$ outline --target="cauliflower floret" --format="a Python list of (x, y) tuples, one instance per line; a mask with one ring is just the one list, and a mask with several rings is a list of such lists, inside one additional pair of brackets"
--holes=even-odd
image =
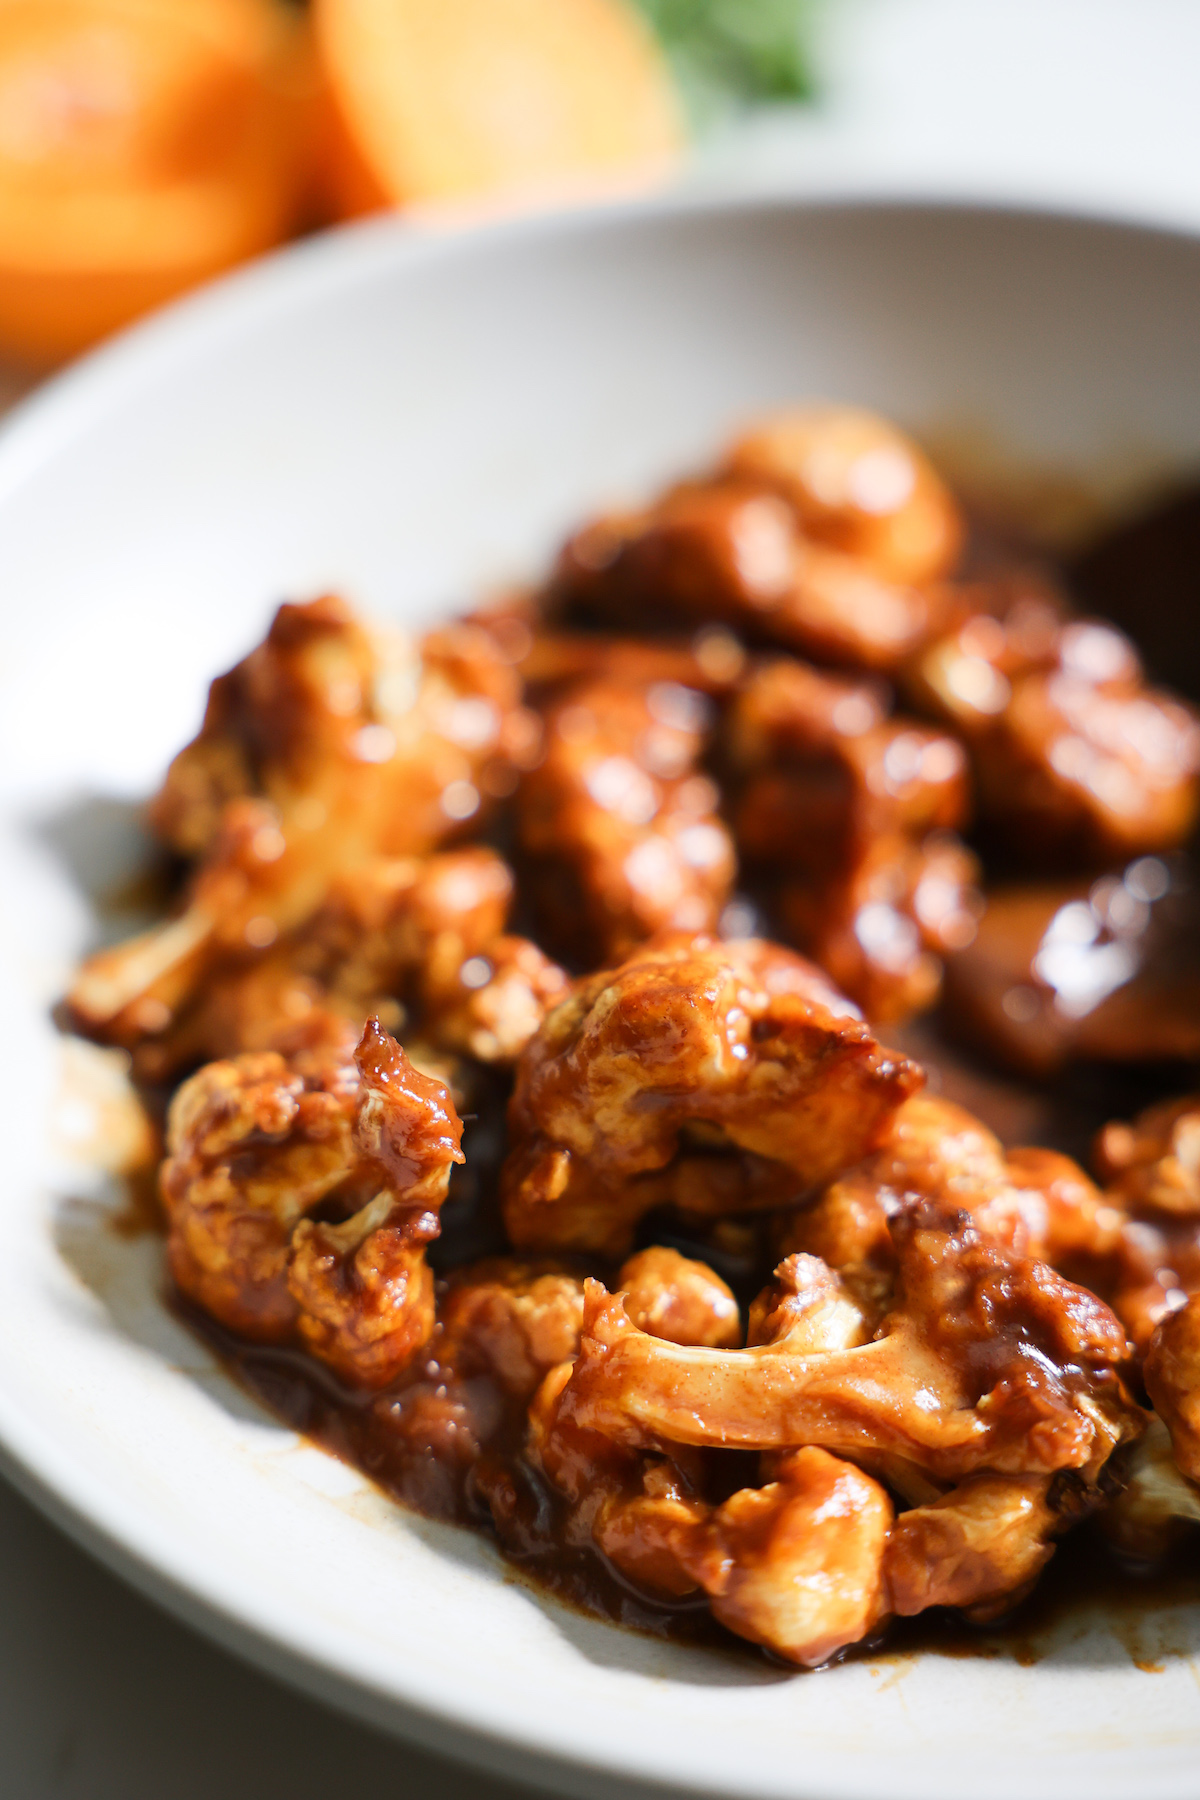
[(1187, 1303), (1166, 1315), (1156, 1327), (1144, 1360), (1143, 1371), (1147, 1391), (1154, 1406), (1170, 1432), (1175, 1462), (1182, 1475), (1193, 1481), (1200, 1480), (1200, 1296), (1193, 1296)]
[(941, 956), (970, 942), (983, 902), (976, 890), (979, 865), (951, 829), (967, 818), (966, 756), (956, 739), (903, 718), (886, 719), (874, 688), (831, 677), (792, 659), (779, 659), (753, 670), (739, 686), (727, 718), (723, 740), (732, 778), (732, 819), (741, 855), (776, 888), (776, 910), (789, 939), (818, 961), (873, 1019), (893, 1020), (924, 1009), (936, 999), (941, 979)]
[(1098, 1515), (1098, 1524), (1105, 1537), (1120, 1555), (1142, 1565), (1158, 1561), (1166, 1555), (1193, 1524), (1200, 1524), (1200, 1489), (1182, 1473), (1174, 1455), (1170, 1431), (1162, 1419), (1152, 1414), (1148, 1419), (1145, 1435), (1134, 1445), (1121, 1470), (1123, 1488)]
[(1195, 1167), (1200, 1150), (1200, 1098), (1192, 1095), (1148, 1107), (1133, 1123), (1112, 1122), (1098, 1134), (1094, 1157), (1099, 1175), (1108, 1182), (1104, 1198), (1119, 1226), (1111, 1253), (1096, 1272), (1094, 1284), (1110, 1301), (1139, 1352), (1146, 1353), (1158, 1325), (1200, 1289), (1200, 1184)]
[(1053, 1539), (1076, 1521), (1073, 1510), (1056, 1510), (1049, 1498), (1055, 1478), (1044, 1475), (974, 1474), (935, 1501), (900, 1512), (891, 1531), (884, 1560), (884, 1575), (893, 1611), (902, 1616), (913, 1615), (931, 1606), (948, 1606), (966, 1610), (974, 1623), (986, 1623), (1012, 1609), (1029, 1589), (1053, 1554)]
[[(1134, 647), (1118, 630), (1100, 620), (1065, 620), (1056, 599), (1018, 582), (974, 597), (985, 604), (923, 650), (910, 671), (909, 690), (919, 706), (957, 728), (973, 752), (981, 813), (1007, 835), (1020, 855), (1055, 865), (1103, 866), (1137, 854), (1173, 848), (1185, 839), (1196, 817), (1200, 768), (1200, 723), (1193, 709), (1175, 696), (1147, 686)], [(960, 596), (963, 611), (972, 607), (970, 590)]]
[(802, 1251), (821, 1257), (881, 1312), (890, 1304), (897, 1259), (888, 1223), (907, 1195), (919, 1194), (948, 1207), (967, 1210), (979, 1232), (992, 1241), (1072, 1273), (1102, 1270), (1120, 1242), (1123, 1215), (1068, 1156), (1036, 1147), (1005, 1150), (993, 1133), (963, 1107), (923, 1092), (906, 1101), (894, 1115), (883, 1146), (863, 1164), (836, 1180), (808, 1207), (790, 1216), (775, 1236), (780, 1254)]
[(549, 1370), (577, 1354), (583, 1311), (583, 1278), (554, 1260), (495, 1256), (453, 1272), (439, 1307), (440, 1340), (438, 1347), (438, 1364), (462, 1377), (480, 1369), (490, 1370), (507, 1393), (527, 1402)]
[(812, 537), (856, 558), (885, 577), (900, 582), (925, 583), (947, 573), (957, 558), (965, 531), (957, 504), (921, 450), (891, 423), (863, 409), (827, 405), (786, 411), (752, 425), (729, 449), (726, 466), (733, 475), (763, 482), (785, 496)]
[(203, 729), (174, 761), (150, 819), (171, 846), (198, 860), (181, 913), (143, 936), (87, 960), (72, 986), (68, 1003), (82, 1031), (129, 1047), (165, 1031), (223, 962), (260, 952), (305, 925), (337, 886), (371, 861), (425, 853), (481, 817), (488, 794), (512, 791), (517, 763), (536, 751), (537, 723), (519, 704), (519, 678), (483, 629), (462, 625), (429, 636), (417, 656), (396, 632), (365, 627), (335, 598), (281, 607), (263, 644), (214, 685)]
[(678, 1251), (662, 1246), (652, 1246), (627, 1259), (618, 1273), (616, 1287), (623, 1294), (627, 1314), (640, 1329), (672, 1343), (729, 1347), (739, 1344), (741, 1337), (741, 1325), (737, 1301), (726, 1283), (708, 1265), (682, 1256)]
[[(777, 1299), (780, 1334), (741, 1351), (680, 1348), (642, 1334), (598, 1282), (588, 1285), (582, 1348), (559, 1405), (579, 1424), (631, 1448), (675, 1444), (772, 1450), (813, 1443), (837, 1453), (903, 1459), (940, 1481), (952, 1482), (979, 1471), (1035, 1475), (1075, 1469), (1091, 1484), (1119, 1441), (1140, 1434), (1141, 1421), (1116, 1372), (1125, 1355), (1125, 1332), (1102, 1302), (1041, 1264), (984, 1241), (966, 1214), (949, 1214), (930, 1201), (911, 1201), (888, 1221), (899, 1261), (896, 1304), (874, 1333), (852, 1294), (827, 1285), (837, 1280), (811, 1257), (793, 1257), (780, 1266), (776, 1280), (797, 1299), (790, 1310)], [(822, 1348), (812, 1349), (813, 1316), (821, 1322)]]
[[(160, 1024), (149, 1031), (145, 995), (111, 1019), (104, 1035), (130, 1045), (139, 1077), (157, 1082), (196, 1063), (252, 1050), (288, 1050), (321, 1011), (360, 1025), (369, 1014), (379, 1015), (393, 1025), (413, 1016), (423, 1039), (489, 1063), (511, 1063), (539, 1024), (549, 1005), (566, 993), (567, 976), (531, 943), (503, 932), (515, 885), (507, 864), (491, 849), (470, 846), (420, 858), (376, 858), (335, 879), (322, 905), (300, 926), (259, 951), (242, 944), (208, 964), (204, 980), (185, 987), (171, 1006), (159, 998)], [(106, 954), (119, 957), (131, 947)]]
[[(436, 1235), (452, 1163), (462, 1162), (460, 1122), (445, 1084), (416, 1070), (398, 1044), (370, 1020), (355, 1050), (350, 1034), (288, 1059), (270, 1052), (209, 1064), (181, 1087), (172, 1104), (161, 1184), (169, 1223), (168, 1251), (172, 1272), (181, 1290), (224, 1325), (246, 1336), (277, 1343), (297, 1339), (348, 1382), (372, 1387), (385, 1385), (408, 1363), (434, 1328), (433, 1282), (424, 1249)], [(332, 1219), (310, 1217), (318, 1205), (335, 1214)]]
[(732, 1631), (801, 1666), (818, 1666), (880, 1624), (888, 1608), (881, 1564), (893, 1509), (883, 1488), (868, 1474), (818, 1448), (802, 1448), (779, 1459), (771, 1480), (761, 1487), (741, 1488), (718, 1505), (702, 1496), (703, 1467), (694, 1454), (638, 1455), (576, 1424), (560, 1403), (571, 1376), (569, 1363), (548, 1374), (530, 1409), (530, 1457), (566, 1504), (568, 1542), (598, 1549), (629, 1581), (661, 1600), (678, 1600), (700, 1591), (708, 1596), (713, 1615)]
[[(202, 731), (175, 759), (151, 808), (151, 824), (172, 846), (187, 856), (204, 856), (219, 831), (226, 800), (241, 795), (259, 796), (278, 808), (280, 827), (292, 848), (293, 833), (314, 856), (326, 852), (333, 869), (348, 845), (390, 856), (430, 850), (477, 813), (498, 772), (510, 770), (534, 724), (519, 712), (519, 680), (487, 631), (467, 624), (454, 625), (428, 635), (418, 649), (393, 628), (363, 622), (339, 599), (329, 596), (307, 603), (280, 606), (265, 639), (239, 665), (213, 682)], [(454, 784), (474, 788), (473, 808)]]
[(944, 622), (948, 602), (934, 583), (957, 559), (963, 527), (955, 504), (920, 451), (884, 421), (851, 409), (813, 408), (766, 419), (736, 443), (715, 475), (682, 484), (641, 512), (603, 517), (576, 534), (563, 549), (549, 592), (551, 609), (609, 629), (617, 622), (638, 631), (664, 624), (722, 622), (757, 640), (859, 668), (894, 670)]
[[(926, 1202), (911, 1202), (894, 1224), (901, 1266), (900, 1303), (879, 1331), (843, 1280), (813, 1256), (793, 1255), (753, 1305), (745, 1351), (664, 1342), (638, 1330), (620, 1301), (589, 1281), (579, 1354), (547, 1375), (531, 1404), (528, 1455), (562, 1500), (568, 1543), (597, 1548), (634, 1584), (663, 1601), (705, 1593), (716, 1619), (790, 1661), (812, 1667), (875, 1631), (890, 1615), (952, 1605), (982, 1622), (1016, 1605), (1053, 1552), (1054, 1539), (1104, 1498), (1097, 1478), (1117, 1444), (1135, 1441), (1144, 1417), (1124, 1393), (1113, 1367), (1123, 1353), (1123, 1334), (1101, 1304), (1034, 1263), (982, 1243), (964, 1215), (948, 1215)], [(721, 1499), (712, 1495), (712, 1449), (760, 1450), (762, 1481)], [(911, 1501), (897, 1516), (881, 1480)]]
[(727, 828), (717, 816), (717, 788), (697, 769), (707, 715), (705, 696), (671, 681), (641, 685), (595, 680), (569, 689), (546, 713), (544, 755), (521, 782), (516, 801), (519, 839), (528, 861), (533, 896), (547, 939), (588, 964), (625, 955), (638, 943), (665, 928), (713, 929), (732, 885), (736, 859)]
[[(778, 1205), (861, 1157), (878, 1142), (898, 1104), (921, 1083), (920, 1071), (903, 1058), (881, 1049), (852, 1008), (801, 957), (758, 940), (731, 942), (677, 934), (638, 951), (620, 968), (584, 978), (551, 1014), (521, 1057), (510, 1115), (510, 1153), (501, 1176), (506, 1226), (513, 1244), (524, 1247), (588, 1249), (618, 1255), (627, 1249), (638, 1217), (670, 1196), (674, 1183), (702, 1187), (711, 1211)], [(742, 1183), (735, 1158), (687, 1154), (671, 1171), (684, 1134), (703, 1149), (743, 1152), (760, 1161), (757, 1176)], [(705, 1186), (706, 1159), (717, 1184)], [(769, 1162), (775, 1179), (761, 1178)]]

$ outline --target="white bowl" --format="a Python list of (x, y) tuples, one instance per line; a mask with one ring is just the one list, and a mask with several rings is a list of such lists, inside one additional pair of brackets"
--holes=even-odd
[(1139, 1668), (1101, 1607), (1061, 1632), (1043, 1661), (868, 1658), (812, 1677), (640, 1638), (566, 1610), (515, 1580), (483, 1539), (411, 1518), (244, 1399), (160, 1303), (158, 1241), (113, 1232), (103, 1189), (52, 1151), (46, 1132), (60, 1051), (47, 1011), (96, 925), (89, 898), (130, 855), (129, 808), (196, 724), (206, 679), (254, 640), (277, 599), (336, 585), (366, 606), (416, 620), (467, 599), (489, 581), (538, 567), (568, 523), (591, 507), (702, 459), (742, 413), (810, 393), (865, 402), (914, 425), (988, 444), (1000, 458), (1073, 472), (1111, 496), (1153, 469), (1200, 461), (1200, 241), (1113, 224), (962, 208), (811, 203), (662, 207), (439, 236), (383, 224), (297, 249), (133, 334), (28, 405), (0, 440), (0, 572), (5, 638), (0, 707), (2, 1090), (8, 1110), (0, 1265), (0, 1438), (10, 1472), (54, 1517), (143, 1588), (235, 1648), (384, 1726), (578, 1795), (629, 1793), (647, 1781), (713, 1795), (1062, 1800), (1195, 1795), (1200, 1735), (1194, 1611), (1145, 1622)]

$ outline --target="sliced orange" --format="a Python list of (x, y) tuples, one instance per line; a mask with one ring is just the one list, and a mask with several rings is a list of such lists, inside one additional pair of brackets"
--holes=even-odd
[(73, 353), (151, 307), (286, 237), (302, 203), (304, 118), (303, 45), (298, 27), (277, 0), (0, 0), (0, 346), (27, 358), (45, 362)]
[(446, 201), (478, 196), (530, 198), (608, 189), (650, 180), (674, 159), (683, 141), (680, 110), (665, 63), (647, 27), (624, 0), (315, 0), (316, 37), (332, 114), (329, 168), (334, 208), (344, 215), (418, 201)]

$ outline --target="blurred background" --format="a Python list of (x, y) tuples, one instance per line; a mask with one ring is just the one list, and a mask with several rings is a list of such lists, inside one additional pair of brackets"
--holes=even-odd
[(1132, 210), (1188, 224), (1200, 220), (1200, 9), (1195, 0), (308, 0), (0, 0), (0, 353), (18, 386), (190, 288), (290, 240), (374, 211), (457, 222), (544, 205), (590, 204), (673, 185), (919, 188)]
[[(233, 268), (289, 242), (375, 212), (467, 231), (485, 217), (548, 206), (588, 206), (675, 186), (694, 192), (926, 193), (1107, 211), (1200, 231), (1200, 0), (310, 0), (0, 0), (0, 410), (119, 328)], [(88, 1561), (0, 1482), (0, 1792), (9, 1800), (315, 1799), (340, 1786), (407, 1796), (513, 1800), (518, 1791), (385, 1741), (256, 1675), (158, 1613)]]

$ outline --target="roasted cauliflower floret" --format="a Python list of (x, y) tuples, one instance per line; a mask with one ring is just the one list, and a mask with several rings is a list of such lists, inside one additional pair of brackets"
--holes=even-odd
[(712, 930), (732, 886), (736, 860), (728, 831), (716, 814), (717, 788), (697, 770), (707, 717), (705, 697), (672, 681), (641, 686), (595, 681), (573, 688), (547, 710), (544, 756), (522, 781), (516, 800), (519, 841), (528, 861), (534, 901), (548, 939), (585, 963), (622, 956), (660, 929)]
[(161, 1189), (169, 1223), (168, 1256), (179, 1289), (225, 1326), (251, 1338), (283, 1341), (293, 1334), (297, 1309), (286, 1282), (291, 1236), (300, 1219), (343, 1183), (353, 1163), (352, 1128), (358, 1079), (348, 1032), (333, 1046), (299, 1054), (289, 1063), (273, 1052), (209, 1064), (177, 1091), (168, 1117), (168, 1157), (161, 1170)]
[(759, 1488), (742, 1488), (713, 1512), (710, 1519), (706, 1589), (714, 1616), (732, 1631), (801, 1666), (819, 1666), (848, 1645), (869, 1637), (891, 1611), (882, 1561), (893, 1510), (885, 1490), (860, 1468), (811, 1445), (780, 1458), (774, 1480)]
[(1095, 1285), (1104, 1293), (1123, 1322), (1138, 1352), (1147, 1351), (1156, 1327), (1200, 1289), (1200, 1185), (1194, 1165), (1197, 1153), (1196, 1137), (1200, 1124), (1200, 1098), (1193, 1095), (1151, 1106), (1130, 1124), (1115, 1121), (1100, 1131), (1094, 1156), (1100, 1177), (1108, 1183), (1105, 1196), (1120, 1224), (1112, 1253), (1097, 1274)]
[(489, 850), (465, 849), (429, 857), (375, 859), (334, 880), (323, 904), (301, 925), (257, 954), (247, 949), (218, 965), (165, 1031), (134, 1047), (140, 1068), (158, 1077), (179, 1066), (249, 1050), (287, 1047), (297, 1025), (323, 1009), (358, 1024), (371, 1012), (399, 1018), (398, 996), (419, 1000), (418, 981), (447, 987), (462, 964), (502, 931), (512, 893), (512, 876), (500, 858)]
[(1123, 1487), (1101, 1511), (1097, 1523), (1104, 1536), (1121, 1557), (1138, 1564), (1159, 1562), (1200, 1519), (1200, 1489), (1179, 1470), (1167, 1425), (1155, 1414), (1150, 1414), (1144, 1435), (1132, 1448), (1121, 1469)]
[(528, 1402), (548, 1371), (577, 1354), (583, 1311), (583, 1278), (555, 1261), (496, 1256), (453, 1272), (439, 1306), (439, 1363), (463, 1378), (484, 1368), (494, 1374), (506, 1392)]
[(223, 958), (250, 955), (279, 937), (279, 919), (289, 913), (293, 903), (292, 872), (284, 856), (285, 846), (274, 809), (259, 800), (237, 799), (225, 806), (217, 839), (189, 884), (181, 911), (141, 934), (92, 954), (77, 970), (66, 997), (67, 1011), (80, 1030), (95, 1039), (133, 1049), (144, 1038), (165, 1033), (198, 993), (206, 976)]
[(640, 1329), (669, 1342), (730, 1348), (741, 1341), (741, 1325), (737, 1301), (728, 1286), (710, 1267), (665, 1246), (652, 1246), (627, 1259), (617, 1275), (617, 1290), (623, 1292), (627, 1314)]
[(566, 997), (570, 984), (567, 974), (529, 939), (504, 933), (486, 942), (479, 951), (461, 961), (442, 984), (425, 981), (425, 1025), (438, 1044), (484, 1063), (506, 1067), (514, 1063), (541, 1024), (547, 1012)]
[(1146, 1353), (1157, 1325), (1200, 1289), (1200, 1226), (1197, 1221), (1121, 1217), (1118, 1241), (1110, 1259), (1093, 1278), (1093, 1285), (1102, 1292), (1125, 1327), (1136, 1354)]
[(936, 1500), (900, 1512), (889, 1536), (884, 1563), (884, 1575), (892, 1611), (902, 1616), (916, 1614), (933, 1605), (964, 1609), (975, 1623), (985, 1623), (1012, 1609), (1027, 1592), (1053, 1554), (1053, 1539), (1075, 1522), (1077, 1512), (1056, 1510), (1049, 1502), (1055, 1479), (1045, 1475), (975, 1474)]
[(172, 1273), (182, 1292), (233, 1331), (272, 1343), (297, 1339), (351, 1384), (382, 1387), (409, 1362), (434, 1328), (433, 1282), (424, 1249), (435, 1236), (453, 1162), (462, 1162), (460, 1123), (445, 1084), (414, 1069), (399, 1045), (370, 1020), (355, 1050), (352, 1035), (287, 1059), (273, 1052), (209, 1064), (181, 1087), (172, 1104), (161, 1186), (169, 1223), (168, 1252)]
[[(854, 1294), (816, 1257), (788, 1258), (752, 1309), (746, 1352), (663, 1344), (641, 1334), (598, 1283), (588, 1283), (580, 1353), (547, 1376), (531, 1406), (529, 1454), (566, 1504), (568, 1539), (600, 1549), (630, 1581), (663, 1600), (706, 1593), (715, 1618), (785, 1658), (811, 1667), (871, 1633), (890, 1615), (950, 1605), (983, 1622), (1015, 1606), (1050, 1557), (1057, 1537), (1103, 1498), (1096, 1480), (1118, 1442), (1135, 1440), (1143, 1419), (1112, 1372), (1123, 1342), (1115, 1321), (1089, 1296), (1055, 1282), (1050, 1270), (983, 1247), (967, 1221), (910, 1202), (898, 1230), (905, 1283), (899, 1308), (878, 1332)], [(706, 1448), (762, 1449), (762, 1482), (715, 1502), (707, 1492)], [(912, 1499), (898, 1517), (878, 1476)], [(903, 1342), (907, 1377), (881, 1365)]]
[(1106, 1126), (1098, 1137), (1095, 1154), (1098, 1171), (1107, 1184), (1112, 1201), (1133, 1210), (1143, 1209), (1184, 1219), (1200, 1219), (1200, 1095), (1192, 1094), (1149, 1107), (1130, 1124), (1115, 1122)]
[(782, 646), (827, 661), (866, 669), (894, 669), (943, 622), (943, 610), (936, 595), (887, 578), (854, 557), (808, 538), (786, 500), (753, 480), (718, 478), (673, 488), (645, 512), (601, 517), (569, 540), (559, 560), (549, 594), (552, 609), (588, 623), (632, 628), (723, 625), (752, 641)]
[(998, 612), (973, 612), (953, 632), (926, 647), (915, 662), (909, 689), (917, 702), (958, 729), (973, 751), (981, 811), (1026, 858), (1085, 867), (1175, 847), (1185, 839), (1196, 817), (1200, 763), (1200, 721), (1185, 702), (1147, 686), (1134, 648), (1118, 630), (1097, 620), (1064, 620), (1047, 598), (1018, 591), (997, 597)]
[(181, 913), (146, 935), (85, 962), (68, 999), (81, 1030), (126, 1045), (162, 1031), (222, 959), (262, 950), (307, 923), (337, 884), (371, 860), (424, 853), (480, 817), (488, 794), (510, 792), (518, 762), (536, 752), (537, 722), (519, 706), (519, 678), (482, 629), (459, 625), (428, 637), (418, 657), (396, 633), (364, 626), (336, 599), (281, 607), (264, 643), (215, 685), (200, 736), (175, 759), (150, 819), (171, 846), (198, 860)]
[(739, 687), (727, 716), (723, 741), (730, 772), (735, 836), (748, 866), (777, 887), (776, 911), (790, 940), (816, 959), (873, 1019), (894, 1019), (925, 1008), (938, 996), (942, 955), (970, 941), (983, 902), (976, 891), (978, 864), (950, 828), (963, 822), (967, 812), (966, 758), (957, 740), (906, 719), (886, 719), (875, 690), (826, 675), (788, 658), (752, 670)]
[(926, 457), (909, 438), (883, 418), (861, 409), (829, 405), (787, 410), (751, 426), (728, 450), (725, 467), (732, 476), (761, 483), (785, 497), (811, 538), (848, 554), (890, 580), (923, 584), (947, 574), (957, 560), (965, 531), (957, 504)]
[(944, 622), (947, 601), (930, 582), (950, 568), (957, 556), (962, 528), (953, 502), (919, 452), (881, 420), (840, 409), (812, 409), (765, 421), (737, 443), (716, 475), (679, 485), (644, 511), (601, 518), (572, 537), (563, 551), (550, 588), (550, 607), (595, 624), (632, 628), (709, 623), (728, 624), (747, 637), (857, 668), (894, 670)]
[(854, 1012), (802, 958), (756, 939), (722, 944), (704, 936), (666, 936), (635, 954), (622, 967), (578, 980), (569, 999), (553, 1010), (521, 1057), (510, 1115), (510, 1153), (501, 1176), (506, 1226), (513, 1243), (524, 1247), (585, 1249), (621, 1254), (641, 1213), (671, 1197), (675, 1172), (685, 1181), (708, 1150), (744, 1153), (774, 1167), (776, 1179), (741, 1184), (737, 1157), (710, 1155), (719, 1183), (734, 1175), (724, 1192), (709, 1186), (705, 1201), (720, 1210), (777, 1205), (855, 1161), (878, 1142), (898, 1104), (921, 1082), (916, 1066), (881, 1049)]
[(1200, 1481), (1200, 1296), (1194, 1296), (1183, 1305), (1167, 1313), (1157, 1325), (1147, 1351), (1143, 1367), (1144, 1381), (1153, 1405), (1169, 1430), (1175, 1462), (1182, 1475), (1193, 1481)]
[[(793, 1258), (781, 1265), (776, 1280), (800, 1301), (792, 1310), (775, 1303), (780, 1334), (744, 1350), (715, 1351), (666, 1345), (636, 1330), (619, 1301), (589, 1282), (581, 1349), (559, 1407), (577, 1424), (632, 1449), (672, 1444), (772, 1450), (813, 1443), (836, 1453), (901, 1460), (946, 1483), (980, 1472), (1038, 1475), (1074, 1469), (1091, 1485), (1118, 1442), (1138, 1436), (1142, 1423), (1116, 1372), (1125, 1355), (1125, 1332), (1103, 1303), (1041, 1264), (985, 1242), (965, 1214), (951, 1214), (924, 1200), (903, 1206), (889, 1223), (899, 1259), (896, 1303), (873, 1335), (852, 1295), (813, 1275), (814, 1258)], [(834, 1347), (812, 1349), (814, 1315), (823, 1341)]]
[(321, 1011), (360, 1025), (372, 1013), (394, 1024), (413, 1018), (424, 1040), (489, 1063), (511, 1062), (568, 984), (564, 973), (527, 940), (506, 935), (503, 928), (514, 890), (511, 872), (495, 851), (477, 847), (447, 851), (425, 858), (376, 858), (335, 879), (324, 902), (303, 924), (262, 950), (239, 946), (211, 964), (203, 981), (183, 992), (173, 1007), (160, 1000), (160, 1028), (148, 1031), (145, 997), (112, 1019), (106, 1035), (131, 1043), (138, 1075), (154, 1081), (205, 1060), (261, 1049), (287, 1049)]
[(817, 1448), (803, 1448), (778, 1459), (773, 1478), (760, 1488), (743, 1488), (716, 1505), (699, 1491), (705, 1471), (694, 1455), (637, 1455), (577, 1425), (559, 1404), (571, 1378), (568, 1364), (548, 1375), (531, 1408), (529, 1454), (568, 1506), (567, 1530), (571, 1542), (597, 1548), (633, 1583), (658, 1599), (682, 1599), (699, 1591), (708, 1596), (713, 1614), (733, 1632), (801, 1666), (818, 1666), (880, 1624), (887, 1608), (881, 1563), (892, 1509), (883, 1487), (859, 1469)]
[(224, 805), (230, 798), (252, 794), (275, 805), (289, 849), (336, 866), (348, 847), (375, 854), (404, 855), (430, 850), (479, 812), (489, 792), (509, 789), (511, 768), (532, 747), (533, 722), (519, 711), (519, 680), (488, 632), (460, 624), (429, 634), (418, 649), (393, 628), (363, 622), (338, 598), (281, 606), (263, 642), (230, 672), (214, 680), (201, 733), (176, 757), (150, 810), (151, 824), (172, 846), (187, 856), (204, 856), (220, 831)]
[(908, 1196), (918, 1194), (949, 1208), (968, 1211), (976, 1228), (991, 1241), (1074, 1274), (1104, 1269), (1120, 1243), (1123, 1216), (1068, 1156), (1036, 1147), (1005, 1150), (996, 1136), (968, 1111), (935, 1095), (921, 1093), (906, 1101), (894, 1116), (882, 1147), (864, 1163), (832, 1183), (810, 1206), (788, 1218), (776, 1236), (780, 1254), (800, 1251), (821, 1257), (859, 1293), (881, 1308), (888, 1304), (896, 1269), (896, 1254), (889, 1223)]

